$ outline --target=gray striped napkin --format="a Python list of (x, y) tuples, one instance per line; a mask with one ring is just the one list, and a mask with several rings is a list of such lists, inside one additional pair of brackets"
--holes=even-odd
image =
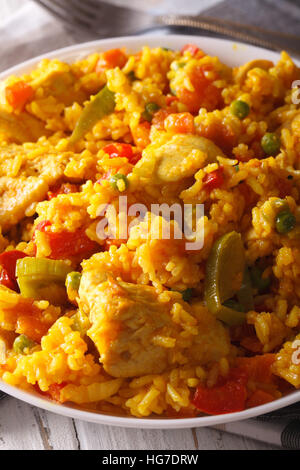
[[(22, 61), (58, 48), (90, 40), (97, 39), (91, 32), (67, 30), (56, 20), (32, 3), (28, 2), (9, 23), (0, 28), (0, 39), (5, 37), (5, 47), (0, 52), (0, 70), (4, 70)], [(300, 8), (298, 0), (226, 0), (221, 2), (217, 0), (190, 0), (186, 3), (179, 0), (160, 0), (158, 9), (162, 13), (195, 14), (201, 9), (206, 16), (222, 18), (242, 23), (249, 23), (260, 27), (299, 35)], [(260, 418), (217, 426), (216, 429), (251, 438), (275, 445), (290, 449), (300, 449), (300, 403), (261, 417)], [(170, 29), (164, 28), (158, 32), (177, 32), (201, 35), (202, 31), (184, 28)], [(144, 2), (134, 1), (134, 6), (148, 8), (152, 5), (157, 7), (158, 2), (151, 0)], [(300, 44), (291, 44), (283, 40), (282, 47), (288, 49), (289, 45), (300, 48)], [(214, 4), (214, 6), (204, 11), (203, 7)], [(1, 391), (0, 399), (5, 396)], [(4, 401), (0, 406), (6, 406)], [(209, 35), (205, 31), (203, 35)]]

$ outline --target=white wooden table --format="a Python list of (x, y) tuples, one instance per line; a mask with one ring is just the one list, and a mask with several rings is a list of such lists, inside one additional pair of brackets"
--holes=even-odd
[[(46, 449), (51, 450), (71, 450), (76, 449), (91, 450), (132, 450), (136, 449), (149, 450), (193, 450), (198, 449), (205, 450), (242, 449), (263, 450), (272, 449), (272, 447), (252, 440), (239, 437), (208, 428), (177, 430), (172, 431), (123, 429), (92, 424), (67, 418), (50, 413), (28, 405), (11, 397), (7, 397), (0, 402), (0, 450), (21, 450), (25, 449), (40, 450)], [(0, 25), (22, 5), (28, 0), (0, 0)]]

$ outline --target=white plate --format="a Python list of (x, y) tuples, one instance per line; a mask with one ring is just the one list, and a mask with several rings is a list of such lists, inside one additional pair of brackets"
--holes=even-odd
[[(218, 56), (220, 60), (230, 66), (237, 66), (254, 59), (268, 59), (276, 62), (280, 55), (271, 51), (244, 44), (221, 39), (194, 36), (172, 35), (158, 35), (154, 36), (126, 37), (101, 40), (91, 42), (58, 50), (22, 63), (0, 74), (0, 81), (10, 75), (20, 75), (32, 70), (42, 57), (55, 58), (68, 62), (74, 61), (96, 51), (105, 50), (122, 46), (133, 52), (137, 52), (144, 44), (154, 48), (160, 46), (180, 49), (185, 43), (195, 43), (210, 55)], [(209, 426), (246, 419), (270, 412), (300, 401), (300, 391), (296, 391), (284, 397), (267, 404), (240, 412), (222, 415), (177, 419), (165, 419), (153, 418), (143, 419), (113, 416), (86, 411), (64, 405), (57, 404), (32, 392), (27, 392), (8, 385), (0, 380), (0, 390), (27, 403), (58, 414), (94, 423), (134, 428), (170, 429)]]

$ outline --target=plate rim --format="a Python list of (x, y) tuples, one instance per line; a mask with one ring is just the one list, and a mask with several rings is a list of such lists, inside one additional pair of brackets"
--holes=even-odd
[(81, 410), (75, 407), (58, 404), (46, 398), (42, 398), (32, 392), (27, 391), (7, 384), (0, 379), (0, 390), (7, 394), (8, 396), (16, 398), (26, 403), (56, 414), (71, 418), (93, 423), (126, 428), (151, 429), (178, 429), (202, 427), (208, 427), (245, 420), (266, 414), (293, 404), (300, 400), (300, 391), (296, 391), (292, 392), (288, 395), (266, 404), (251, 408), (243, 411), (218, 415), (205, 416), (186, 418), (172, 418), (168, 419), (164, 418), (141, 418), (126, 416), (115, 416), (107, 414), (89, 411)]
[[(71, 418), (99, 424), (129, 428), (148, 429), (179, 429), (219, 425), (251, 418), (277, 410), (300, 401), (300, 390), (296, 390), (285, 396), (275, 400), (273, 402), (239, 412), (219, 415), (172, 419), (162, 418), (143, 418), (115, 416), (96, 412), (81, 410), (77, 408), (55, 403), (47, 398), (43, 398), (33, 393), (7, 384), (0, 379), (0, 390), (8, 395), (34, 406), (64, 416)], [(147, 43), (150, 47), (157, 47), (159, 42), (167, 46), (173, 44), (189, 42), (199, 43), (205, 41), (216, 49), (216, 56), (219, 47), (226, 46), (232, 51), (244, 52), (246, 61), (248, 54), (263, 54), (278, 60), (280, 53), (232, 40), (193, 35), (169, 34), (159, 34), (106, 38), (73, 45), (48, 52), (17, 64), (0, 73), (0, 81), (13, 74), (18, 75), (25, 73), (34, 67), (43, 58), (66, 60), (66, 56), (78, 54), (84, 56), (98, 48), (106, 49), (122, 43), (126, 47), (138, 48), (137, 44)], [(293, 58), (296, 64), (300, 65), (299, 61)]]

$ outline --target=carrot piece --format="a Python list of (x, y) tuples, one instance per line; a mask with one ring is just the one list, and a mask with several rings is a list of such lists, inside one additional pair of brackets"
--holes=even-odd
[(152, 125), (156, 128), (160, 130), (162, 130), (164, 129), (164, 125), (165, 119), (175, 111), (170, 107), (162, 109), (161, 109), (154, 114), (152, 121)]
[(18, 317), (17, 324), (16, 332), (20, 334), (24, 334), (34, 341), (40, 342), (42, 337), (46, 334), (49, 328), (49, 324), (45, 324), (39, 319), (31, 315), (22, 315)]
[(34, 91), (32, 87), (28, 84), (22, 80), (21, 80), (11, 85), (7, 86), (5, 90), (5, 94), (7, 102), (15, 109), (23, 109), (26, 104), (34, 95)]
[(146, 121), (141, 123), (133, 130), (133, 137), (135, 145), (140, 149), (144, 149), (146, 147), (150, 144), (150, 136), (149, 138), (151, 126), (149, 122)]
[(101, 73), (108, 69), (111, 69), (116, 67), (123, 68), (127, 61), (127, 57), (126, 55), (122, 50), (118, 49), (111, 49), (111, 50), (104, 52), (101, 56), (98, 62), (96, 67), (96, 71), (97, 73)]
[(185, 113), (181, 113), (173, 114), (168, 115), (164, 121), (164, 126), (167, 131), (170, 131), (176, 133), (186, 133), (186, 134), (190, 133), (190, 134), (194, 132), (194, 118), (191, 113), (186, 112)]

